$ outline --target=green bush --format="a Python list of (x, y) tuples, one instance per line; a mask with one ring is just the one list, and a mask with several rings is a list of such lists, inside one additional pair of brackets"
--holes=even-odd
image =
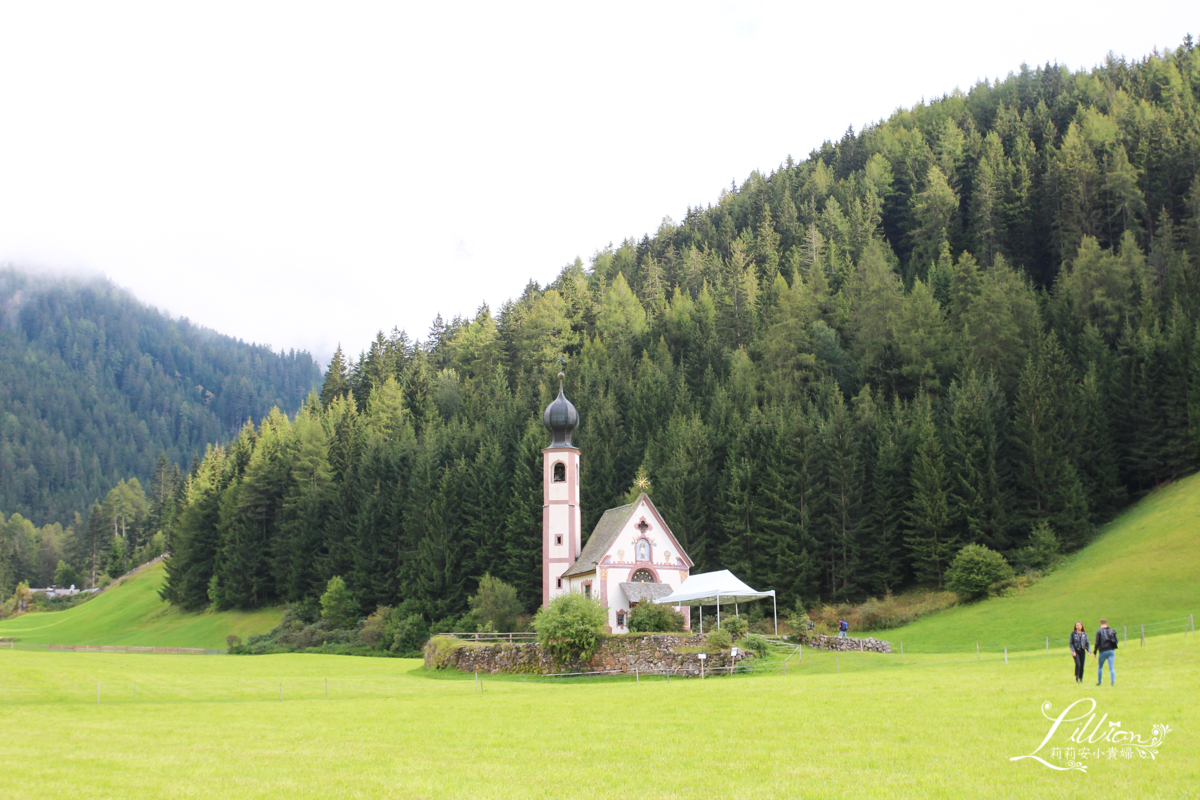
[(334, 576), (328, 583), (325, 593), (320, 597), (321, 613), (322, 619), (328, 622), (333, 628), (342, 629), (350, 629), (356, 626), (358, 618), (358, 607), (341, 576)]
[(421, 615), (413, 613), (402, 619), (394, 619), (384, 628), (384, 637), (389, 651), (401, 657), (420, 657), (423, 645), (429, 637), (429, 632), (424, 619)]
[(391, 607), (381, 605), (363, 621), (359, 631), (360, 640), (366, 645), (372, 648), (378, 648), (384, 645), (385, 626), (387, 625), (389, 616), (393, 610)]
[(1001, 554), (981, 545), (967, 545), (958, 552), (946, 574), (946, 586), (965, 599), (974, 599), (986, 596), (993, 584), (1011, 580), (1014, 574), (1011, 567)]
[(721, 628), (728, 631), (733, 640), (739, 639), (746, 635), (749, 629), (749, 625), (747, 621), (737, 616), (724, 618), (721, 623)]
[(61, 588), (66, 588), (74, 585), (78, 586), (81, 582), (77, 570), (67, 564), (63, 560), (59, 560), (55, 569), (53, 580), (55, 585)]
[(769, 643), (767, 639), (762, 636), (755, 634), (748, 634), (739, 642), (739, 646), (753, 653), (757, 658), (765, 658), (769, 650)]
[(533, 623), (540, 644), (556, 663), (562, 665), (576, 659), (584, 662), (596, 652), (607, 621), (607, 611), (598, 599), (573, 592), (558, 596), (536, 614)]
[(684, 630), (684, 618), (671, 607), (647, 601), (638, 604), (631, 610), (628, 616), (628, 628), (631, 633), (679, 632)]
[(727, 629), (721, 628), (706, 635), (706, 643), (707, 651), (711, 654), (727, 650), (732, 646), (732, 639), (731, 635)]
[(485, 626), (488, 631), (508, 632), (516, 630), (517, 621), (524, 611), (514, 587), (485, 573), (479, 584), (477, 592), (468, 599), (475, 624), (479, 626)]

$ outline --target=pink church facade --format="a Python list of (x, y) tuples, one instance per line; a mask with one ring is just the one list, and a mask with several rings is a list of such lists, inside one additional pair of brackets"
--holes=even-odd
[[(643, 493), (632, 503), (605, 511), (584, 546), (582, 542), (580, 498), (581, 453), (570, 441), (579, 418), (574, 406), (566, 399), (560, 383), (559, 397), (547, 407), (542, 419), (552, 435), (552, 444), (543, 450), (543, 606), (560, 594), (574, 591), (597, 597), (608, 611), (608, 629), (611, 634), (628, 632), (627, 619), (631, 607), (670, 594), (687, 579), (692, 563), (647, 494)], [(685, 625), (690, 626), (685, 612)]]

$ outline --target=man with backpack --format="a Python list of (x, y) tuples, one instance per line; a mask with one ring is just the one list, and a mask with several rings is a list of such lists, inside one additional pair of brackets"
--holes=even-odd
[(1115, 685), (1115, 651), (1118, 646), (1118, 637), (1115, 631), (1108, 627), (1107, 619), (1100, 619), (1100, 629), (1097, 631), (1094, 649), (1094, 654), (1098, 654), (1098, 675), (1097, 686), (1102, 685), (1103, 667), (1107, 660), (1110, 672), (1110, 685)]
[(839, 638), (846, 638), (848, 630), (848, 622), (844, 619), (839, 621)]

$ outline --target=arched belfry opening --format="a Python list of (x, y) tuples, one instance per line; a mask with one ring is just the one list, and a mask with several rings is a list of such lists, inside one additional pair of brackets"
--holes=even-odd
[(557, 483), (560, 482), (565, 482), (566, 478), (566, 468), (564, 463), (560, 462), (556, 462), (553, 466), (552, 475), (552, 481)]

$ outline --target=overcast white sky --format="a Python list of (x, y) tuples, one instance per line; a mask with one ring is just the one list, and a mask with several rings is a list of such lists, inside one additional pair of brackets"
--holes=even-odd
[(1090, 68), (1111, 51), (1134, 58), (1200, 33), (1194, 2), (1008, 3), (552, 3), (44, 3), (0, 4), (0, 263), (99, 271), (166, 311), (250, 341), (311, 350), (324, 364), (339, 341), (353, 354), (396, 324), (423, 338), (435, 313), (472, 315), (483, 300), (495, 308), (532, 278), (544, 284), (575, 257), (656, 229), (664, 216), (681, 219), (688, 206), (714, 203), (721, 188), (784, 162), (904, 106), (1047, 60)]

